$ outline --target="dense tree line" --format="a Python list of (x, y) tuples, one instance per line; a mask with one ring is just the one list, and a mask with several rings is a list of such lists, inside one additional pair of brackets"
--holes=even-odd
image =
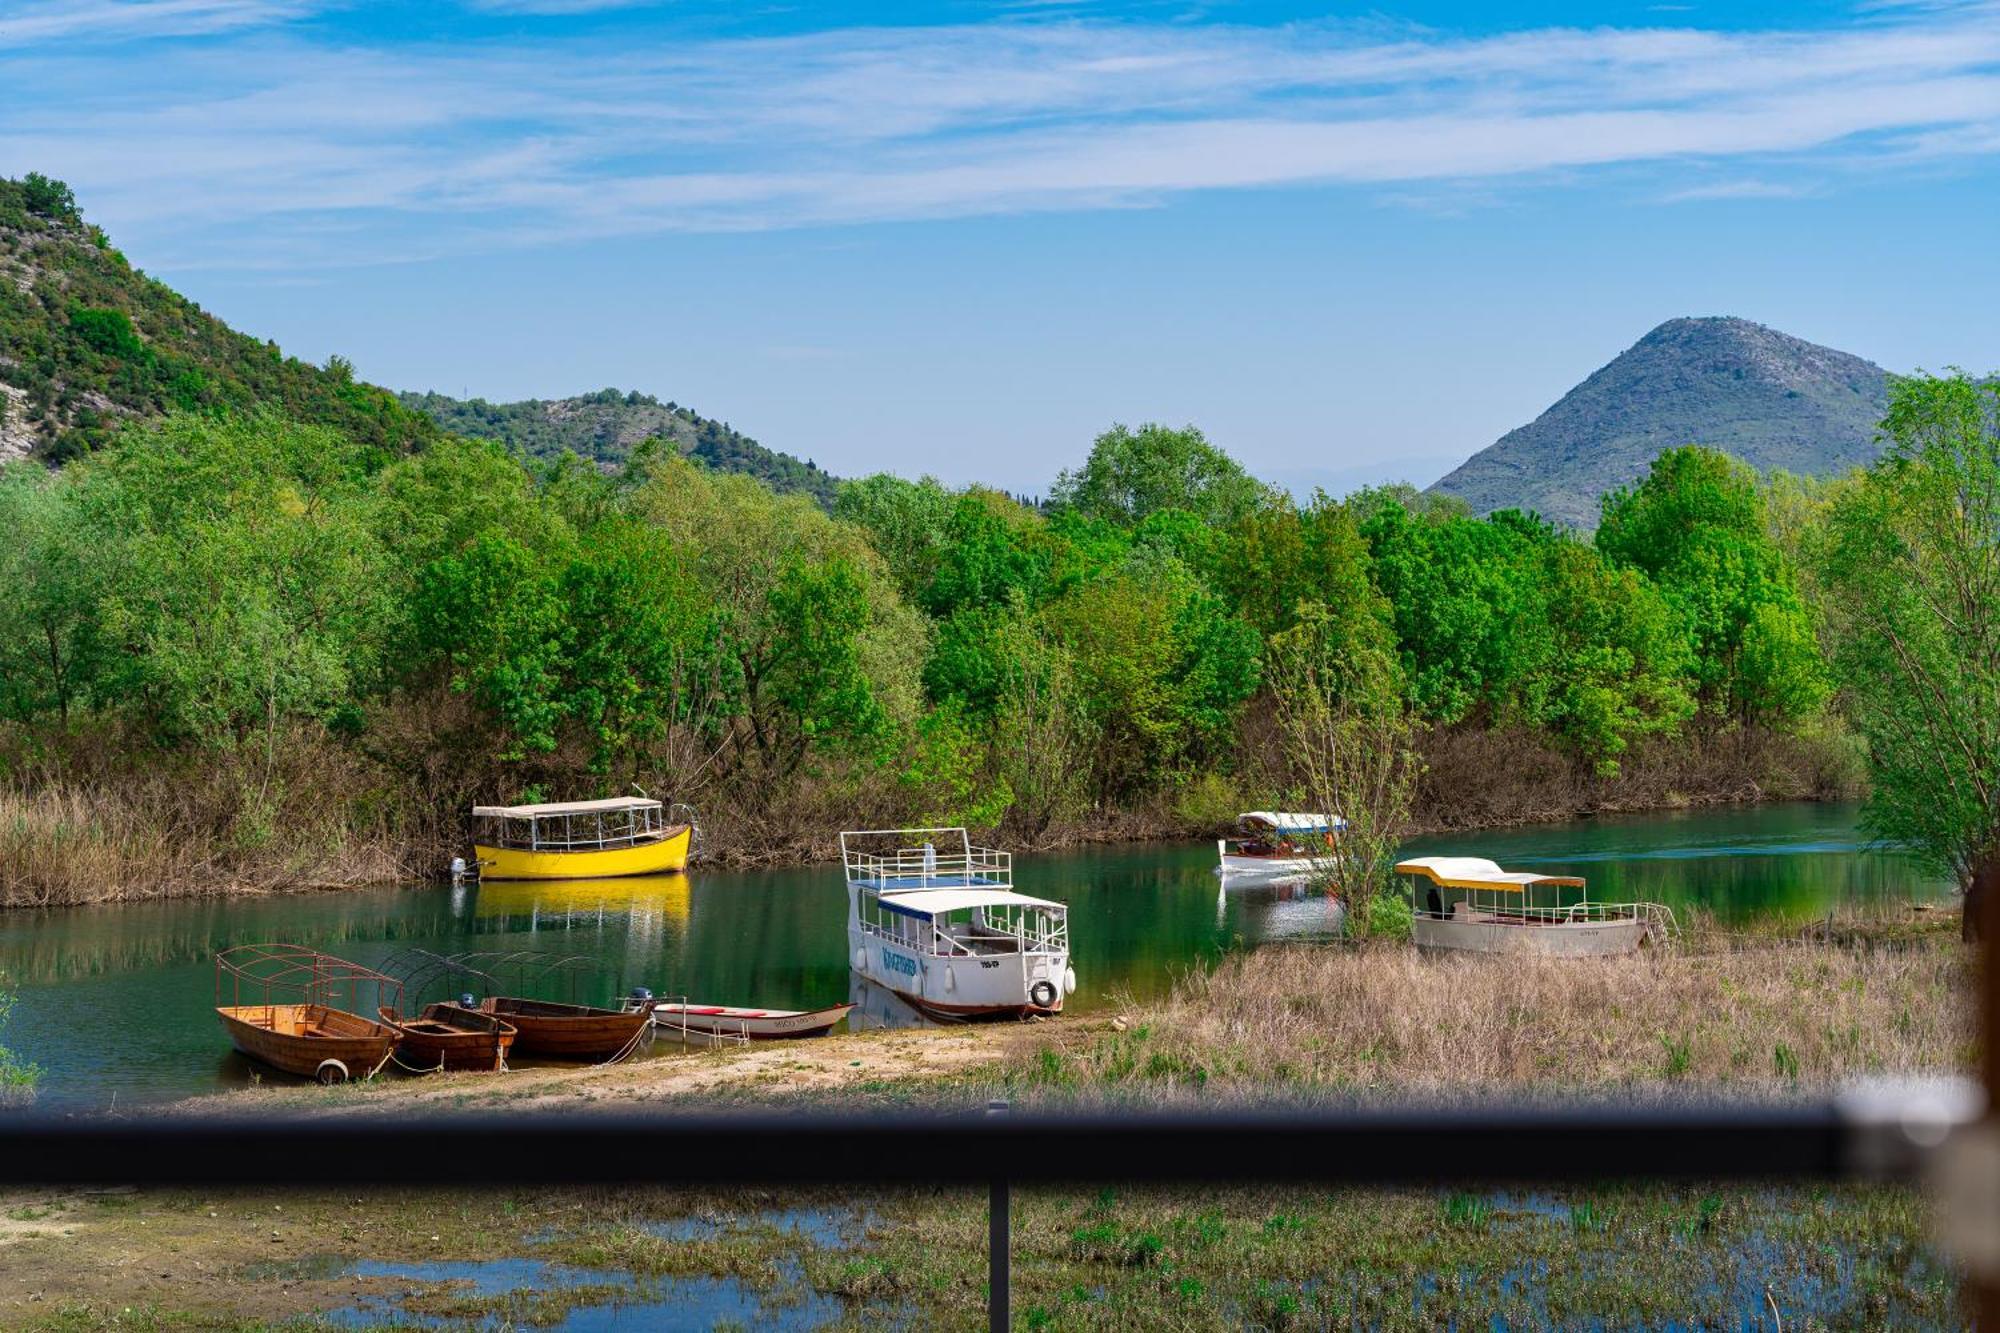
[[(58, 472), (17, 464), (0, 477), (0, 714), (17, 783), (93, 746), (133, 767), (227, 755), (243, 792), (231, 819), (269, 822), (298, 746), (335, 747), (379, 776), (343, 798), (410, 807), (407, 827), (442, 833), (470, 799), (581, 796), (641, 786), (703, 802), (733, 834), (808, 845), (845, 820), (961, 820), (1038, 842), (1089, 816), (1208, 790), (1264, 802), (1300, 798), (1309, 782), (1288, 763), (1270, 681), (1309, 644), (1365, 649), (1367, 689), (1394, 708), (1391, 735), (1509, 728), (1533, 734), (1588, 775), (1614, 775), (1633, 750), (1703, 728), (1821, 729), (1849, 714), (1883, 753), (1918, 722), (1851, 682), (1887, 673), (1923, 618), (1894, 597), (1985, 597), (1962, 570), (1897, 565), (1954, 511), (1924, 488), (1920, 450), (1836, 484), (1761, 480), (1720, 453), (1670, 449), (1636, 485), (1608, 496), (1591, 539), (1513, 511), (1476, 519), (1455, 504), (1396, 488), (1301, 504), (1256, 482), (1194, 430), (1113, 427), (1037, 509), (992, 490), (880, 475), (843, 484), (832, 510), (648, 445), (614, 475), (572, 457), (526, 466), (496, 446), (448, 437), (400, 457), (329, 428), (269, 417), (178, 413)], [(1961, 381), (1914, 381), (1900, 391), (1889, 431), (1918, 441), (1958, 394), (1963, 432), (1987, 392)], [(1976, 825), (1994, 797), (1985, 790), (1916, 802), (1933, 819)]]

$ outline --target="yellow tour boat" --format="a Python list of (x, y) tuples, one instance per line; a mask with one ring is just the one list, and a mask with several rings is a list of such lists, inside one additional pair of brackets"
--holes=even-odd
[(687, 816), (675, 823), (659, 800), (623, 797), (589, 801), (512, 806), (474, 806), (474, 852), (482, 879), (533, 880), (608, 878), (682, 871), (686, 867), (694, 829), (692, 812), (678, 806), (673, 813)]

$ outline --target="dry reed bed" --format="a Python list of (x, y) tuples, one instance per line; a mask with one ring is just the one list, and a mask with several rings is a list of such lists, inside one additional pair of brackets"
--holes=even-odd
[(1701, 1084), (1783, 1090), (1868, 1076), (1956, 1073), (1973, 1067), (1968, 955), (1950, 934), (1938, 930), (1900, 948), (1854, 947), (1781, 940), (1727, 952), (1665, 951), (1624, 959), (1548, 960), (1429, 955), (1402, 946), (1267, 949), (1226, 959), (1213, 970), (1183, 978), (1169, 998), (1125, 1017), (1123, 1029), (1076, 1048), (1048, 1047), (1034, 1081), (1082, 1089), (1131, 1084), (1154, 1089), (1334, 1090), (1361, 1093), (1532, 1090), (1564, 1091)]
[(325, 818), (305, 818), (286, 826), (284, 811), (250, 831), (237, 820), (219, 828), (175, 807), (181, 796), (165, 782), (135, 790), (108, 790), (69, 785), (0, 791), (0, 907), (62, 906), (156, 897), (266, 892), (278, 889), (380, 882), (407, 874), (395, 845), (389, 838), (324, 827)]

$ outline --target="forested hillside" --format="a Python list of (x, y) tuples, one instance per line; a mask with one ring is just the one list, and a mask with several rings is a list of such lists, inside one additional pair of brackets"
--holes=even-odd
[(1431, 490), (1461, 498), (1478, 514), (1505, 508), (1527, 509), (1574, 528), (1594, 527), (1604, 493), (1638, 479), (1661, 450), (1691, 443), (1716, 448), (1765, 472), (1781, 470), (1801, 475), (1836, 475), (1879, 454), (1878, 427), (1889, 396), (1885, 370), (1869, 361), (1738, 318), (1685, 318), (1662, 324), (1564, 396), (1532, 423), (1514, 430), (1437, 482)]
[(0, 178), (0, 459), (33, 455), (55, 462), (76, 457), (109, 441), (125, 423), (177, 411), (265, 409), (334, 428), (360, 446), (400, 453), (442, 434), (429, 418), (405, 408), (390, 392), (354, 381), (351, 366), (336, 358), (323, 368), (284, 355), (276, 345), (239, 334), (168, 287), (133, 268), (100, 229), (84, 221), (67, 186), (32, 173), (18, 181)]
[(568, 450), (602, 465), (622, 465), (635, 446), (652, 437), (670, 441), (680, 452), (716, 470), (753, 476), (780, 492), (803, 492), (831, 505), (837, 481), (811, 462), (769, 449), (718, 421), (645, 394), (608, 389), (560, 400), (533, 400), (496, 404), (480, 399), (462, 400), (435, 393), (404, 393), (400, 397), (405, 406), (428, 415), (453, 434), (501, 441), (535, 458), (552, 459)]

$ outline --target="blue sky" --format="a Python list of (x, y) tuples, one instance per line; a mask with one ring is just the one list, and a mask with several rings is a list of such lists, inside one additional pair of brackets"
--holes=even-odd
[(134, 261), (238, 326), (316, 361), (338, 351), (383, 384), (509, 399), (618, 385), (678, 400), (844, 475), (884, 469), (1040, 491), (1111, 421), (1195, 422), (1259, 474), (1294, 485), (1403, 475), (1424, 482), (1532, 415), (1664, 318), (1735, 313), (1902, 368), (2000, 368), (2000, 8), (1991, 3), (1470, 5), (1431, 0), (1348, 9), (1253, 3), (848, 3), (800, 6), (533, 0), (366, 4), (289, 0), (0, 0), (0, 174), (59, 174)]

